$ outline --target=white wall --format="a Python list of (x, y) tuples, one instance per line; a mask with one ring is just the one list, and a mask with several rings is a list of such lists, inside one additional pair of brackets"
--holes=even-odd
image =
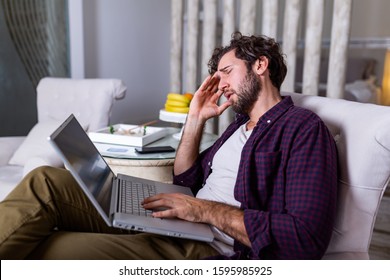
[(84, 16), (85, 78), (118, 78), (123, 80), (128, 88), (126, 98), (115, 104), (111, 120), (112, 123), (140, 123), (158, 118), (159, 109), (163, 108), (166, 96), (169, 89), (170, 25), (170, 0), (84, 0), (83, 12)]

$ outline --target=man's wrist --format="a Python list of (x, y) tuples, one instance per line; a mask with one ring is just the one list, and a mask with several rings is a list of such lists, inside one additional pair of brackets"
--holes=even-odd
[(202, 131), (205, 125), (206, 121), (204, 120), (203, 120), (197, 116), (192, 116), (188, 115), (185, 124), (185, 128), (183, 129), (188, 131), (186, 132), (193, 131), (195, 132)]

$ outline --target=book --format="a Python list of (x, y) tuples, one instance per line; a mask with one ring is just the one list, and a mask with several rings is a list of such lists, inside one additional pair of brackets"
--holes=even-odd
[(109, 126), (93, 132), (89, 132), (88, 134), (90, 138), (93, 142), (112, 144), (119, 145), (134, 146), (141, 147), (149, 144), (164, 137), (168, 134), (168, 129), (161, 127), (143, 126), (127, 124), (114, 124), (116, 125)]

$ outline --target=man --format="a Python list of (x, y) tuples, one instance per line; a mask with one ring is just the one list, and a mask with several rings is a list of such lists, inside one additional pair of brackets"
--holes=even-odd
[[(209, 63), (211, 75), (203, 83), (193, 97), (174, 165), (174, 183), (193, 188), (196, 198), (189, 197), (181, 194), (160, 194), (146, 199), (142, 205), (148, 209), (164, 207), (162, 211), (154, 212), (154, 216), (160, 218), (176, 217), (184, 220), (211, 224), (216, 240), (210, 244), (149, 234), (133, 234), (106, 226), (67, 171), (45, 167), (32, 171), (0, 206), (0, 258), (28, 258), (93, 259), (97, 258), (148, 259), (239, 258), (264, 259), (317, 259), (322, 257), (330, 240), (336, 205), (337, 165), (335, 143), (323, 122), (312, 112), (294, 106), (291, 98), (280, 96), (280, 87), (287, 71), (283, 57), (276, 42), (266, 37), (244, 36), (235, 32), (229, 46), (216, 49)], [(219, 115), (231, 105), (238, 116), (215, 144), (199, 155), (199, 145), (205, 123), (208, 119)], [(217, 103), (222, 94), (228, 99), (221, 106)]]

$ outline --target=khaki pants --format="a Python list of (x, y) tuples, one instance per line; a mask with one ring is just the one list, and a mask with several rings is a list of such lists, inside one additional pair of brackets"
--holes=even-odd
[(16, 188), (0, 204), (0, 259), (149, 259), (198, 259), (218, 254), (215, 250), (206, 243), (143, 233), (137, 234), (122, 230), (108, 227), (67, 170), (48, 167), (40, 167), (28, 174)]

